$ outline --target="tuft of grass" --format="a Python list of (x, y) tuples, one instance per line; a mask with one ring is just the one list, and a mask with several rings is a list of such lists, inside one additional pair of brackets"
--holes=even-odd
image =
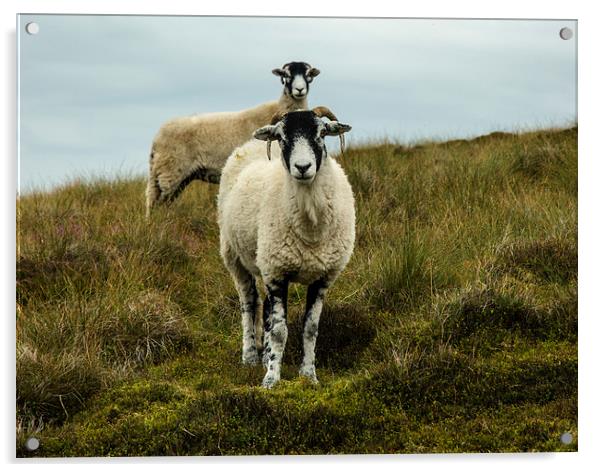
[(480, 291), (473, 291), (464, 295), (460, 299), (445, 306), (442, 311), (441, 329), (444, 333), (448, 333), (449, 339), (454, 340), (476, 335), (487, 337), (486, 331), (492, 332), (497, 331), (518, 331), (525, 336), (545, 338), (548, 333), (548, 327), (552, 332), (554, 323), (558, 321), (528, 305), (521, 298), (487, 289)]
[(86, 399), (106, 385), (127, 376), (130, 372), (146, 365), (156, 363), (170, 357), (174, 353), (189, 350), (192, 344), (192, 335), (185, 317), (177, 305), (156, 292), (139, 293), (131, 299), (122, 300), (118, 295), (89, 299), (84, 303), (73, 301), (62, 304), (54, 309), (41, 312), (29, 312), (31, 316), (26, 318), (22, 310), (17, 319), (17, 403), (23, 415), (37, 417), (46, 420), (64, 420), (82, 408)]
[[(329, 291), (320, 323), (316, 354), (319, 386), (298, 377), (305, 289), (293, 284), (289, 301), (289, 334), (280, 383), (270, 391), (260, 388), (263, 366), (242, 366), (240, 314), (235, 288), (220, 258), (215, 199), (218, 187), (194, 182), (177, 201), (144, 218), (144, 179), (73, 181), (51, 192), (20, 196), (17, 205), (17, 455), (21, 457), (64, 456), (378, 453), (576, 451), (578, 442), (565, 446), (558, 438), (567, 430), (577, 439), (577, 128), (512, 134), (497, 133), (469, 140), (407, 144), (386, 142), (350, 148), (340, 160), (355, 190), (357, 217), (356, 248), (348, 267)], [(38, 451), (26, 451), (25, 439), (33, 434), (42, 442)]]
[(499, 251), (496, 263), (496, 269), (518, 275), (525, 271), (546, 281), (566, 284), (571, 281), (576, 281), (577, 269), (577, 252), (576, 237), (572, 238), (566, 237), (556, 237), (533, 241), (516, 241), (502, 247)]
[(53, 352), (43, 351), (24, 343), (20, 343), (17, 349), (17, 355), (16, 359), (18, 422), (24, 422), (44, 424), (45, 420), (52, 421), (56, 420), (63, 421), (67, 419), (84, 406), (86, 400), (101, 389), (108, 376), (98, 357), (87, 356), (85, 352)]
[(577, 381), (577, 357), (561, 344), (553, 344), (545, 349), (546, 359), (531, 350), (525, 350), (519, 358), (509, 361), (506, 354), (498, 354), (486, 359), (478, 358), (444, 347), (429, 353), (417, 352), (405, 357), (403, 364), (388, 363), (375, 370), (372, 376), (365, 380), (361, 388), (366, 389), (368, 395), (377, 395), (385, 404), (401, 408), (407, 413), (421, 418), (435, 421), (460, 414), (464, 417), (474, 417), (486, 409), (499, 407), (503, 405), (519, 405), (526, 402), (544, 404), (553, 400), (570, 396)]
[(420, 304), (424, 299), (432, 295), (446, 284), (445, 275), (439, 271), (425, 242), (419, 239), (415, 232), (407, 227), (397, 238), (382, 242), (384, 247), (368, 260), (368, 271), (373, 275), (364, 291), (366, 299), (373, 309), (397, 312), (414, 308)]
[(511, 171), (519, 173), (532, 180), (546, 181), (550, 185), (559, 185), (576, 195), (577, 189), (577, 162), (574, 158), (574, 144), (577, 139), (577, 127), (544, 134), (540, 133), (534, 133), (529, 136), (530, 139), (517, 140), (510, 166)]
[(107, 358), (117, 360), (122, 363), (127, 364), (141, 365), (159, 362), (169, 356), (171, 352), (182, 352), (191, 347), (191, 337), (186, 319), (180, 307), (175, 303), (156, 291), (150, 291), (141, 294), (128, 302), (118, 317), (108, 317), (99, 327), (98, 331), (103, 341), (103, 353)]

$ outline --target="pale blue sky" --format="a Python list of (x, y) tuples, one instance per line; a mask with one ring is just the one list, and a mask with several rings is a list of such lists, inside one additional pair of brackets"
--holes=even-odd
[[(161, 124), (172, 117), (204, 112), (239, 110), (279, 97), (282, 85), (270, 70), (294, 59), (308, 62), (323, 71), (310, 87), (309, 106), (328, 105), (342, 120), (354, 126), (347, 142), (356, 143), (385, 137), (403, 142), (473, 136), (493, 131), (569, 125), (576, 120), (576, 37), (566, 42), (559, 37), (559, 30), (566, 25), (576, 31), (576, 22), (545, 20), (483, 20), (331, 19), (25, 15), (20, 17), (20, 191), (52, 186), (78, 176), (146, 173), (150, 143)], [(31, 21), (40, 23), (38, 35), (25, 34), (24, 25)]]

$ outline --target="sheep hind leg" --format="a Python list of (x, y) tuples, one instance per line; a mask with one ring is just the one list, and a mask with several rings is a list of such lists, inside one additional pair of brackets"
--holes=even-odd
[(160, 177), (156, 174), (152, 173), (149, 177), (146, 192), (146, 196), (147, 216), (149, 216), (153, 208), (159, 205), (172, 203), (179, 195), (187, 184), (183, 185), (181, 180), (174, 184), (166, 182), (166, 179), (162, 176)]
[(309, 285), (307, 293), (306, 304), (306, 309), (304, 318), (303, 335), (303, 360), (299, 372), (300, 375), (305, 377), (314, 383), (318, 383), (315, 367), (315, 348), (317, 339), (319, 322), (327, 286), (322, 280), (320, 280)]
[(262, 352), (264, 344), (264, 334), (263, 309), (264, 304), (261, 295), (258, 298), (258, 313), (260, 313), (260, 316), (256, 316), (255, 321), (255, 341), (258, 352)]
[(256, 287), (255, 279), (243, 266), (237, 259), (231, 267), (231, 272), (233, 276), (239, 297), (241, 309), (241, 314), (243, 341), (242, 350), (242, 364), (254, 365), (259, 364), (259, 357), (255, 339), (255, 319), (257, 310), (258, 294)]
[(155, 178), (151, 177), (150, 176), (147, 184), (146, 195), (146, 218), (150, 217), (151, 212), (153, 208), (157, 203), (159, 199), (161, 194), (161, 190)]
[(151, 162), (147, 184), (146, 191), (146, 214), (147, 218), (150, 217), (151, 212), (154, 206), (159, 202), (161, 198), (162, 192), (157, 174), (153, 167), (152, 162), (154, 156), (151, 152)]
[(269, 306), (264, 309), (264, 314), (268, 311), (267, 322), (264, 318), (265, 333), (264, 335), (266, 346), (264, 353), (264, 358), (267, 370), (262, 383), (263, 387), (268, 388), (272, 388), (280, 379), (281, 364), (285, 346), (288, 335), (288, 330), (286, 321), (287, 311), (287, 303), (288, 281), (276, 281), (266, 284), (268, 294)]

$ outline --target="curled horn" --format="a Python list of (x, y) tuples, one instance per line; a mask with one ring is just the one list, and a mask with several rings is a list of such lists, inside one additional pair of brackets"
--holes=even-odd
[(338, 121), (337, 117), (334, 114), (331, 110), (324, 106), (319, 106), (312, 109), (312, 111), (319, 117), (327, 117), (329, 120), (334, 121)]
[[(338, 121), (337, 117), (334, 114), (330, 109), (324, 106), (319, 106), (312, 109), (313, 112), (319, 117), (325, 117), (332, 121)], [(339, 137), (340, 141), (340, 145), (341, 155), (345, 154), (344, 153), (345, 145), (345, 139), (344, 134), (340, 134)]]

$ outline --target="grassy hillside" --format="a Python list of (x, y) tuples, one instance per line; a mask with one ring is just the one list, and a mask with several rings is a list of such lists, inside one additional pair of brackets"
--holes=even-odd
[[(304, 287), (292, 285), (289, 303), (289, 337), (283, 369), (283, 381), (272, 391), (261, 389), (262, 367), (247, 367), (240, 364), (241, 329), (235, 288), (220, 259), (215, 204), (217, 187), (195, 182), (172, 207), (158, 210), (149, 223), (144, 217), (143, 180), (76, 182), (51, 192), (28, 195), (18, 201), (17, 314), (17, 455), (42, 456), (233, 454), (384, 453), (487, 451), (558, 451), (577, 450), (577, 128), (515, 135), (500, 133), (474, 139), (406, 146), (391, 144), (353, 148), (341, 159), (357, 196), (357, 241), (352, 260), (327, 297), (317, 345), (318, 387), (298, 378)], [(32, 434), (40, 439), (41, 448), (29, 453), (23, 443)], [(576, 441), (564, 446), (558, 439), (567, 430)]]

